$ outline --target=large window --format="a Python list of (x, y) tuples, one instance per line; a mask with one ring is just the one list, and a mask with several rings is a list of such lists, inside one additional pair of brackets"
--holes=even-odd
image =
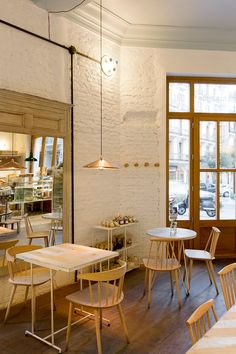
[(197, 78), (173, 78), (169, 77), (167, 81), (168, 113), (168, 201), (178, 209), (178, 219), (189, 224), (199, 223), (203, 221), (223, 221), (236, 219), (236, 202), (235, 198), (236, 184), (236, 81), (211, 79)]

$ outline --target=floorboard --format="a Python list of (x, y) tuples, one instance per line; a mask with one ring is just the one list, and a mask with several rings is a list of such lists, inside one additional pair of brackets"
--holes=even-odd
[[(118, 314), (115, 309), (107, 310), (103, 315), (111, 320), (111, 326), (102, 328), (102, 336), (103, 354), (122, 354), (184, 354), (191, 344), (185, 322), (192, 312), (202, 303), (211, 298), (215, 299), (216, 310), (219, 317), (226, 311), (222, 294), (216, 296), (215, 287), (210, 285), (207, 271), (203, 262), (194, 264), (190, 296), (186, 297), (183, 288), (181, 293), (182, 306), (179, 310), (176, 294), (171, 298), (169, 274), (160, 274), (154, 284), (151, 308), (147, 310), (147, 297), (143, 297), (143, 288), (144, 270), (135, 270), (126, 274), (125, 287), (125, 298), (123, 302), (123, 309), (132, 343), (126, 345), (120, 324)], [(25, 329), (30, 329), (30, 301), (24, 309), (19, 305), (12, 308), (11, 315), (7, 324), (2, 324), (4, 313), (0, 312), (0, 354), (52, 354), (58, 352), (32, 338), (23, 336)], [(85, 321), (82, 325), (73, 327), (68, 354), (84, 353), (89, 354), (96, 354), (96, 341), (94, 321)], [(50, 301), (49, 294), (37, 297), (37, 319), (36, 328), (39, 334), (43, 336), (49, 332), (50, 324)], [(66, 295), (74, 291), (78, 285), (76, 284), (56, 291), (55, 327), (60, 328), (66, 324), (67, 320), (68, 303), (65, 299)], [(56, 343), (63, 348), (65, 343), (65, 332), (56, 336)], [(216, 272), (231, 261), (220, 260), (214, 263)]]

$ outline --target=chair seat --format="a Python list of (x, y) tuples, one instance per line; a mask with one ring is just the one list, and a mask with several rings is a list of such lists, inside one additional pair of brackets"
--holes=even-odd
[(36, 231), (32, 232), (29, 236), (26, 237), (30, 238), (36, 238), (49, 237), (49, 231), (45, 230), (46, 231)]
[(161, 260), (151, 259), (146, 258), (142, 260), (146, 268), (148, 268), (152, 270), (163, 271), (169, 271), (179, 269), (181, 266), (179, 262), (174, 258), (170, 259), (163, 259)]
[(214, 257), (212, 257), (210, 253), (204, 250), (187, 249), (185, 249), (185, 253), (186, 257), (197, 260), (212, 260), (216, 258)]
[(113, 302), (112, 300), (114, 293), (117, 293), (119, 287), (115, 287), (115, 292), (114, 289), (114, 285), (110, 284), (107, 285), (106, 283), (101, 283), (101, 288), (100, 292), (101, 300), (99, 304), (97, 300), (98, 298), (98, 288), (97, 284), (95, 284), (91, 286), (93, 293), (93, 297), (94, 301), (92, 302), (90, 299), (90, 292), (89, 287), (86, 288), (80, 291), (78, 291), (67, 296), (66, 297), (67, 300), (75, 304), (78, 304), (94, 308), (107, 308), (112, 307), (118, 304), (122, 301), (124, 296), (122, 291), (120, 298), (117, 301)]
[[(37, 267), (38, 268), (33, 268), (33, 285), (40, 285), (45, 283), (50, 280), (50, 275), (49, 270), (45, 268)], [(9, 279), (9, 281), (11, 284), (20, 285), (25, 285), (23, 286), (31, 285), (31, 272), (32, 271), (29, 270), (20, 272), (14, 274), (14, 279)]]

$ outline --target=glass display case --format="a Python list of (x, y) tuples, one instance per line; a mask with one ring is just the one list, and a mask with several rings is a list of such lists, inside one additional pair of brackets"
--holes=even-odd
[(61, 167), (62, 168), (57, 168), (53, 170), (53, 205), (52, 203), (53, 208), (53, 212), (61, 212), (63, 207), (63, 168)]

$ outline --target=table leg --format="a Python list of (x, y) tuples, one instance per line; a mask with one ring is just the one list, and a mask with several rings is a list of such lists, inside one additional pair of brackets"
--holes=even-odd
[(51, 341), (54, 346), (54, 295), (53, 278), (53, 272), (51, 268), (50, 270), (50, 282), (51, 298)]
[(31, 262), (30, 266), (31, 280), (31, 332), (34, 334), (35, 315), (35, 298), (33, 282), (33, 265)]

